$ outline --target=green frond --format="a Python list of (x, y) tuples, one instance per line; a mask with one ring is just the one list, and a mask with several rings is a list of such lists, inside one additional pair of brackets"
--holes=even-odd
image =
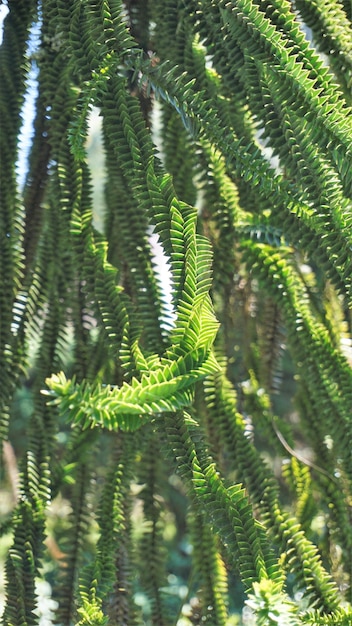
[[(110, 259), (116, 263), (120, 271), (120, 280), (133, 303), (138, 317), (143, 321), (143, 330), (144, 340), (153, 351), (160, 351), (165, 339), (161, 332), (156, 332), (157, 321), (165, 319), (165, 314), (162, 299), (161, 287), (155, 271), (150, 242), (151, 226), (136, 197), (137, 187), (128, 180), (123, 170), (116, 161), (114, 146), (108, 132), (108, 122), (104, 123), (107, 164), (111, 182), (107, 191), (108, 206), (107, 221), (112, 228), (108, 234)], [(119, 143), (120, 147), (123, 139)]]
[(312, 490), (312, 483), (309, 466), (301, 464), (297, 458), (293, 456), (288, 463), (283, 466), (283, 475), (290, 488), (293, 492), (297, 501), (295, 509), (296, 516), (302, 527), (307, 532), (309, 530), (312, 520), (312, 518), (316, 511), (316, 507)]
[[(16, 180), (16, 164), (18, 145), (18, 137), (22, 123), (21, 110), (26, 90), (26, 82), (30, 67), (27, 57), (27, 48), (32, 22), (35, 18), (36, 2), (27, 2), (12, 3), (11, 9), (4, 22), (3, 40), (0, 50), (0, 71), (2, 78), (2, 87), (0, 95), (0, 144), (1, 164), (0, 187), (0, 278), (2, 286), (0, 300), (1, 317), (0, 324), (0, 366), (3, 381), (1, 386), (6, 392), (0, 392), (1, 417), (0, 424), (0, 441), (6, 440), (8, 428), (9, 406), (18, 375), (15, 369), (23, 367), (23, 329), (19, 328), (21, 324), (23, 300), (25, 296), (21, 291), (20, 285), (23, 275), (23, 213)], [(10, 375), (11, 361), (14, 365), (14, 373)]]
[(297, 614), (294, 604), (286, 597), (282, 593), (277, 591), (272, 581), (265, 580), (260, 583), (254, 583), (254, 592), (250, 594), (246, 603), (254, 612), (257, 617), (257, 622), (258, 626), (275, 626), (280, 624), (280, 626), (297, 626), (301, 623)]
[(163, 135), (165, 139), (163, 147), (164, 154), (162, 155), (166, 170), (172, 174), (174, 187), (178, 197), (189, 204), (194, 205), (196, 200), (196, 188), (194, 182), (196, 171), (195, 162), (196, 164), (195, 146), (192, 144), (180, 119), (170, 107), (164, 106), (162, 110)]
[(60, 570), (53, 590), (58, 602), (58, 607), (56, 613), (56, 618), (63, 624), (68, 626), (76, 617), (77, 604), (76, 599), (78, 578), (82, 567), (83, 559), (83, 549), (90, 521), (87, 498), (88, 485), (91, 478), (91, 469), (88, 463), (81, 463), (76, 465), (73, 478), (73, 486), (71, 496), (71, 510), (69, 522), (69, 533), (64, 537), (61, 548), (64, 555), (63, 559), (60, 563)]
[(24, 187), (23, 202), (25, 210), (25, 229), (23, 241), (25, 260), (25, 270), (28, 277), (35, 264), (37, 253), (37, 248), (45, 215), (43, 204), (45, 193), (45, 188), (48, 180), (50, 155), (50, 145), (47, 136), (47, 131), (45, 107), (42, 94), (39, 93), (36, 103), (37, 111), (36, 118), (34, 122), (34, 129), (33, 146), (29, 158), (27, 179)]
[(16, 209), (19, 211), (15, 177), (15, 164), (19, 131), (22, 122), (21, 113), (26, 87), (26, 80), (29, 69), (29, 63), (26, 55), (29, 35), (32, 24), (35, 18), (36, 8), (36, 1), (25, 2), (21, 1), (15, 3), (11, 2), (11, 8), (4, 22), (4, 31), (0, 54), (0, 63), (3, 86), (0, 97), (1, 115), (1, 123), (0, 132), (2, 163), (1, 190), (1, 203), (3, 224), (5, 228), (4, 233), (13, 230), (16, 222), (14, 218)]
[[(334, 449), (327, 445), (328, 441), (321, 432), (320, 427), (319, 413), (317, 413), (315, 404), (301, 380), (296, 401), (302, 417), (302, 425), (307, 435), (307, 439), (311, 438), (313, 448), (318, 464), (313, 470), (314, 476), (314, 487), (318, 490), (320, 499), (325, 502), (329, 512), (328, 521), (332, 536), (339, 537), (338, 541), (342, 548), (340, 561), (347, 575), (347, 581), (351, 580), (349, 566), (345, 560), (351, 549), (352, 537), (351, 526), (349, 522), (349, 513), (346, 507), (346, 495), (348, 491), (347, 482), (340, 469), (340, 460), (336, 458)], [(349, 582), (350, 587), (346, 589), (346, 596), (349, 597), (351, 585)], [(320, 436), (316, 436), (318, 432)]]
[(260, 532), (244, 489), (239, 483), (226, 488), (215, 465), (210, 459), (201, 441), (199, 429), (195, 422), (188, 416), (183, 419), (179, 413), (177, 419), (168, 420), (167, 425), (168, 439), (181, 474), (187, 482), (189, 487), (206, 512), (206, 518), (219, 535), (227, 553), (228, 557), (239, 571), (242, 581), (248, 590), (254, 581), (269, 577), (280, 585), (281, 575), (268, 546), (263, 545), (264, 537)]
[(350, 609), (339, 608), (333, 615), (322, 615), (315, 611), (308, 611), (303, 617), (303, 622), (302, 623), (308, 626), (348, 626), (351, 622), (352, 614)]
[(77, 622), (77, 626), (90, 626), (94, 623), (94, 626), (104, 626), (108, 624), (109, 618), (105, 616), (100, 606), (99, 600), (94, 604), (91, 600), (88, 604), (84, 599), (83, 606), (79, 607), (77, 612), (80, 618), (81, 619)]
[(195, 233), (195, 225), (196, 215), (194, 210), (186, 207), (181, 207), (185, 210), (183, 214), (176, 210), (173, 212), (174, 218), (172, 225), (172, 234), (175, 241), (177, 237), (184, 240), (184, 247), (185, 263), (183, 270), (182, 292), (176, 308), (176, 319), (175, 328), (171, 334), (171, 338), (178, 348), (170, 353), (180, 354), (188, 352), (191, 345), (195, 345), (199, 349), (204, 348), (208, 350), (214, 339), (217, 329), (217, 323), (212, 313), (212, 307), (207, 294), (211, 284), (211, 251), (209, 241), (204, 237)]
[[(34, 626), (38, 623), (35, 611), (37, 607), (37, 596), (35, 586), (43, 553), (43, 542), (45, 535), (45, 510), (50, 496), (49, 487), (49, 470), (47, 459), (41, 455), (37, 448), (37, 455), (29, 451), (23, 462), (19, 488), (19, 501), (13, 513), (13, 542), (7, 557), (6, 564), (7, 583), (6, 588), (6, 603), (3, 618), (5, 624), (28, 624), (28, 626)], [(39, 449), (39, 435), (36, 442)]]
[(282, 378), (282, 360), (286, 337), (282, 322), (279, 306), (270, 299), (264, 296), (261, 308), (258, 312), (259, 324), (258, 332), (260, 356), (259, 357), (260, 380), (266, 390), (270, 392), (274, 392), (279, 390)]
[(192, 556), (194, 572), (199, 588), (198, 594), (200, 601), (200, 607), (201, 619), (207, 623), (221, 626), (227, 623), (228, 615), (227, 596), (228, 596), (227, 573), (225, 565), (219, 549), (218, 541), (205, 517), (201, 511), (196, 511), (190, 519), (190, 525), (193, 550)]
[[(136, 569), (131, 536), (131, 532), (128, 525), (118, 547), (116, 558), (116, 579), (107, 607), (107, 612), (111, 621), (120, 624), (129, 624), (132, 626), (138, 626), (137, 613), (136, 607), (133, 600), (133, 582)], [(128, 503), (125, 507), (125, 519), (130, 521), (131, 512)]]
[(190, 404), (192, 397), (192, 389), (196, 381), (201, 379), (217, 367), (216, 362), (210, 353), (200, 348), (175, 360), (165, 360), (161, 363), (162, 367), (147, 374), (143, 374), (140, 380), (133, 378), (130, 384), (125, 382), (120, 388), (115, 388), (110, 385), (92, 385), (88, 383), (76, 384), (74, 380), (67, 380), (63, 372), (46, 380), (50, 390), (43, 393), (56, 397), (51, 402), (60, 407), (60, 411), (73, 423), (81, 424), (85, 428), (101, 425), (109, 430), (114, 430), (118, 429), (134, 431), (142, 426), (153, 414), (177, 410), (182, 407)]
[(102, 607), (110, 601), (110, 597), (114, 594), (114, 602), (121, 605), (120, 610), (121, 614), (128, 612), (132, 600), (131, 583), (123, 580), (125, 563), (121, 562), (122, 555), (130, 540), (128, 530), (128, 526), (126, 501), (128, 497), (131, 477), (131, 468), (135, 457), (130, 436), (119, 434), (115, 447), (114, 463), (106, 479), (97, 516), (97, 521), (99, 529), (99, 538), (96, 543), (96, 551), (92, 562), (85, 567), (80, 575), (79, 586), (79, 596), (77, 612), (81, 615), (80, 624), (89, 624), (90, 615), (95, 611), (103, 617)]
[(35, 533), (33, 516), (31, 503), (24, 501), (17, 509), (13, 522), (15, 526), (14, 541), (13, 546), (9, 551), (6, 564), (7, 587), (6, 592), (6, 606), (2, 616), (4, 623), (13, 624), (27, 624), (34, 626), (38, 623), (34, 612), (37, 606), (37, 600), (35, 592), (35, 578), (37, 574), (35, 559), (33, 542), (38, 538)]
[(143, 530), (139, 539), (137, 548), (139, 556), (139, 563), (138, 570), (141, 586), (148, 598), (150, 605), (150, 615), (152, 624), (163, 626), (168, 624), (172, 618), (166, 606), (166, 595), (164, 591), (167, 584), (166, 559), (167, 555), (163, 541), (164, 523), (162, 517), (163, 488), (162, 483), (163, 477), (160, 450), (160, 438), (158, 433), (150, 427), (144, 431), (143, 441), (141, 445), (137, 478), (142, 487), (139, 495), (143, 508)]

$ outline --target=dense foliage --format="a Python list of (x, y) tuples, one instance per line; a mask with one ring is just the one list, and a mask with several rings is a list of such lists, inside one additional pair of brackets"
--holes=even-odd
[[(0, 91), (1, 190), (0, 229), (0, 391), (4, 489), (13, 486), (13, 502), (0, 528), (7, 543), (5, 626), (43, 625), (41, 583), (50, 583), (52, 623), (68, 625), (234, 625), (242, 619), (259, 626), (346, 626), (351, 623), (352, 527), (351, 523), (352, 435), (351, 307), (352, 285), (352, 118), (351, 113), (352, 55), (351, 3), (347, 0), (125, 0), (8, 0), (0, 57), (2, 87)], [(25, 183), (19, 184), (17, 166), (24, 100), (33, 72), (37, 86), (36, 115)], [(87, 157), (91, 111), (100, 111), (104, 169), (97, 178)], [(93, 204), (93, 191), (104, 180), (104, 208)], [(19, 466), (18, 483), (12, 478)]]

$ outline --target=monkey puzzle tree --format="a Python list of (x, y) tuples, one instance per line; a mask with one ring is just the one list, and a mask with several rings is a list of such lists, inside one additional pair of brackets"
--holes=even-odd
[[(135, 601), (136, 587), (149, 599), (149, 624), (232, 624), (233, 576), (240, 581), (257, 625), (346, 625), (351, 624), (351, 571), (352, 383), (351, 358), (352, 226), (351, 5), (347, 0), (233, 0), (127, 0), (8, 0), (0, 58), (1, 75), (0, 388), (2, 442), (17, 445), (13, 435), (19, 389), (30, 388), (32, 403), (14, 508), (2, 525), (2, 534), (13, 533), (6, 561), (6, 602), (2, 621), (9, 626), (39, 625), (37, 581), (49, 577), (57, 603), (56, 624), (145, 624)], [(192, 555), (187, 598), (170, 603), (170, 566), (167, 561), (167, 515), (175, 519), (175, 532), (191, 536)], [(93, 178), (86, 155), (91, 108), (98, 108), (102, 122), (105, 202), (102, 228), (93, 221)], [(37, 71), (36, 115), (25, 183), (20, 188), (17, 173), (21, 115), (31, 67)], [(50, 503), (67, 502), (57, 565), (50, 541)], [(283, 345), (295, 378), (291, 397), (282, 382)], [(169, 268), (162, 274), (152, 245), (155, 237)], [(280, 401), (294, 400), (295, 412), (280, 409)], [(166, 273), (171, 283), (171, 305), (165, 290)], [(177, 507), (172, 490), (183, 500)]]

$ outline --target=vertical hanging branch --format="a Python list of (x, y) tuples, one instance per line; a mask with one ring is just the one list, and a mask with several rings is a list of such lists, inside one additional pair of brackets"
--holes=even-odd
[(199, 587), (196, 591), (199, 602), (196, 609), (201, 620), (221, 626), (226, 625), (228, 618), (228, 593), (227, 574), (226, 567), (221, 554), (219, 542), (213, 532), (209, 523), (204, 515), (200, 510), (193, 513), (193, 518), (190, 522), (190, 528), (194, 555), (193, 559), (194, 575)]
[(7, 439), (8, 415), (9, 407), (23, 361), (23, 319), (26, 306), (26, 295), (21, 293), (21, 283), (23, 276), (23, 231), (21, 202), (17, 188), (16, 171), (18, 140), (22, 122), (21, 111), (24, 100), (29, 64), (27, 57), (27, 47), (30, 30), (36, 7), (36, 2), (9, 2), (9, 12), (5, 19), (3, 41), (0, 50), (0, 69), (3, 83), (0, 95), (0, 145), (1, 163), (0, 186), (0, 276), (1, 286), (0, 307), (1, 311), (0, 324), (0, 368), (2, 380), (0, 395), (0, 441)]
[(127, 515), (129, 511), (131, 471), (135, 461), (136, 453), (133, 449), (131, 436), (127, 434), (120, 434), (114, 441), (113, 464), (107, 476), (100, 502), (97, 518), (99, 530), (99, 538), (96, 544), (96, 552), (92, 563), (85, 567), (80, 575), (79, 590), (79, 597), (77, 611), (80, 617), (79, 625), (84, 626), (93, 623), (106, 623), (105, 611), (121, 625), (133, 624), (134, 613), (131, 601), (131, 582), (127, 578), (130, 543), (129, 522)]
[(139, 567), (141, 586), (148, 598), (151, 606), (150, 610), (152, 626), (166, 626), (172, 618), (166, 610), (165, 594), (161, 590), (167, 586), (165, 561), (167, 556), (163, 542), (163, 536), (164, 526), (161, 514), (162, 512), (163, 497), (161, 489), (162, 467), (160, 453), (160, 441), (158, 435), (149, 428), (149, 432), (145, 431), (144, 439), (141, 449), (141, 456), (139, 464), (138, 480), (143, 486), (140, 493), (140, 497), (143, 504), (144, 519), (143, 524), (145, 529), (139, 541), (138, 552), (140, 561)]
[(69, 537), (64, 538), (64, 542), (61, 548), (65, 556), (61, 563), (61, 569), (56, 587), (56, 595), (58, 602), (57, 618), (65, 626), (69, 626), (76, 617), (77, 613), (76, 598), (76, 592), (77, 582), (82, 565), (82, 548), (89, 530), (90, 521), (87, 498), (87, 494), (92, 473), (90, 463), (81, 461), (79, 466), (73, 477), (75, 483), (70, 497), (72, 509), (70, 514)]

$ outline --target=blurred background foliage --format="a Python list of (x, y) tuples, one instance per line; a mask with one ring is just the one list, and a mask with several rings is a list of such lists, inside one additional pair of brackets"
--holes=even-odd
[[(71, 624), (251, 626), (349, 624), (352, 555), (350, 475), (351, 251), (351, 154), (345, 144), (351, 136), (351, 11), (348, 2), (211, 2), (129, 0), (125, 2), (9, 1), (0, 5), (7, 8), (1, 62), (6, 84), (2, 97), (2, 238), (1, 433), (4, 444), (0, 498), (1, 525), (0, 558), (8, 576), (0, 579), (1, 601), (5, 626)], [(189, 398), (181, 386), (171, 416), (155, 409), (134, 433), (116, 418), (110, 430), (101, 426), (101, 403), (95, 382), (119, 387), (158, 369), (158, 359), (183, 354), (177, 339), (191, 314), (204, 320), (192, 309), (203, 273), (186, 290), (186, 273), (201, 253), (206, 275), (210, 256), (202, 249), (203, 235), (211, 242), (213, 277), (209, 295), (220, 327), (202, 362), (177, 373), (196, 377)], [(249, 586), (241, 553), (222, 519), (228, 501), (242, 523), (253, 552), (245, 555), (268, 573)], [(77, 383), (65, 404), (65, 382), (56, 382), (57, 402), (50, 405), (41, 392), (59, 370)], [(77, 396), (91, 382), (90, 428), (84, 427)], [(172, 247), (185, 222), (182, 261)], [(202, 481), (215, 466), (214, 493), (207, 492)], [(30, 131), (23, 126), (32, 106), (34, 118)], [(189, 477), (191, 450), (199, 464)], [(242, 500), (231, 488), (241, 484), (246, 488)], [(190, 227), (189, 204), (198, 218)], [(198, 333), (184, 333), (195, 346)], [(169, 224), (175, 205), (180, 217)], [(30, 144), (23, 162), (24, 138)], [(185, 404), (191, 416), (179, 417)]]

